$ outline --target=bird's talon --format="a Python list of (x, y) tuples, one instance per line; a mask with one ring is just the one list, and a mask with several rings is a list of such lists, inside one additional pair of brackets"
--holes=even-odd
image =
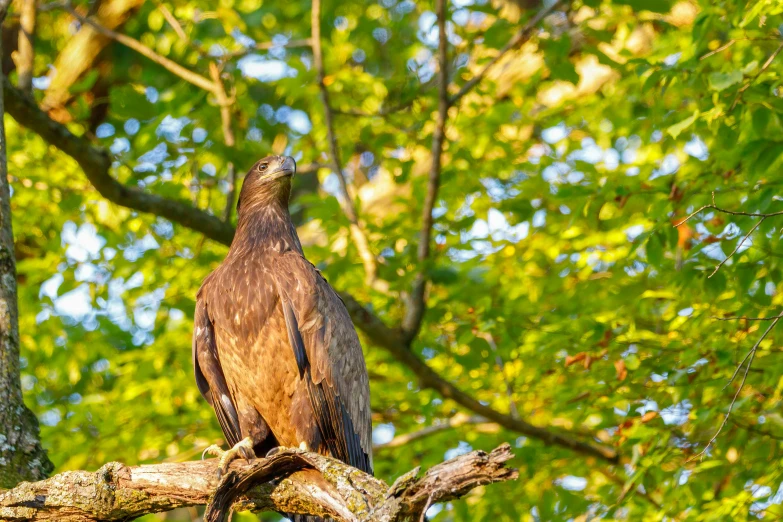
[(239, 442), (230, 449), (221, 454), (218, 467), (218, 477), (219, 479), (227, 473), (231, 462), (239, 457), (243, 458), (248, 461), (255, 457), (252, 439), (248, 437)]
[(221, 457), (225, 452), (216, 444), (213, 444), (204, 449), (201, 456), (201, 460), (205, 460), (205, 455), (209, 454), (217, 457)]
[(271, 449), (267, 452), (266, 457), (267, 458), (271, 457), (277, 454), (281, 451), (282, 447), (278, 446)]

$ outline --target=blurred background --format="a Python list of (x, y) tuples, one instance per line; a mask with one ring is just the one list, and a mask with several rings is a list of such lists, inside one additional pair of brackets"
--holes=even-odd
[[(439, 394), (359, 327), (371, 380), (376, 475), (388, 482), (416, 466), (427, 467), (464, 452), (511, 442), (521, 479), (475, 490), (462, 500), (431, 507), (432, 521), (745, 520), (782, 518), (783, 360), (780, 331), (762, 336), (782, 310), (781, 261), (782, 204), (782, 1), (576, 0), (448, 0), (444, 4), (446, 68), (440, 63), (436, 4), (406, 0), (323, 0), (320, 17), (323, 82), (312, 36), (311, 1), (100, 0), (70, 3), (17, 0), (4, 24), (4, 69), (15, 86), (29, 76), (29, 90), (47, 115), (110, 156), (112, 176), (126, 185), (188, 204), (229, 221), (243, 174), (257, 159), (271, 153), (292, 155), (300, 166), (291, 206), (307, 256), (338, 290), (349, 294), (392, 328), (402, 323), (416, 281), (429, 280), (423, 323), (409, 349), (440, 377), (499, 413), (619, 453), (619, 464), (523, 435)], [(197, 459), (208, 444), (224, 442), (213, 413), (194, 385), (190, 351), (195, 292), (228, 248), (180, 223), (113, 204), (98, 193), (75, 161), (8, 116), (6, 121), (19, 284), (22, 381), (26, 401), (40, 419), (43, 443), (58, 471), (97, 468), (111, 459), (133, 464)], [(421, 257), (422, 214), (432, 172), (441, 180), (433, 205), (432, 253)], [(30, 4), (36, 12), (31, 63), (19, 43), (20, 25), (29, 23)], [(199, 521), (198, 510), (182, 510), (144, 520)], [(276, 514), (239, 514), (234, 520), (280, 520)], [(441, 77), (446, 77), (447, 110), (439, 112)], [(714, 203), (681, 226), (673, 226), (701, 207)], [(736, 396), (730, 416), (709, 447)]]

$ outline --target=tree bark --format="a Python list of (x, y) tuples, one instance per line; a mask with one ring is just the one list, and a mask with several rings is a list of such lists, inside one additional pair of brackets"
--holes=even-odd
[(210, 522), (224, 522), (231, 506), (238, 510), (271, 511), (331, 517), (337, 521), (354, 522), (386, 522), (417, 521), (432, 504), (458, 498), (478, 486), (516, 479), (518, 472), (504, 465), (513, 455), (507, 443), (490, 452), (475, 451), (436, 465), (419, 478), (419, 467), (405, 474), (390, 487), (384, 482), (332, 458), (295, 449), (286, 449), (268, 458), (234, 462), (229, 473), (219, 483), (216, 460), (160, 464), (131, 467), (115, 462), (109, 463), (96, 472), (69, 471), (39, 482), (23, 484), (0, 495), (0, 521), (46, 521), (53, 520), (73, 522), (127, 520), (146, 514), (166, 511), (180, 507), (208, 505), (204, 520)]
[[(0, 487), (10, 487), (23, 480), (39, 480), (47, 476), (53, 467), (40, 443), (38, 422), (35, 416), (23, 403), (19, 369), (19, 341), (16, 275), (7, 165), (7, 147), (4, 124), (4, 107), (2, 93), (3, 84), (0, 80)], [(8, 0), (0, 2), (0, 31), (9, 4)], [(2, 56), (2, 46), (0, 42), (0, 56)]]
[(19, 2), (20, 12), (20, 25), (16, 65), (18, 76), (18, 86), (21, 91), (28, 94), (32, 94), (32, 81), (34, 73), (34, 38), (36, 22), (36, 15), (37, 11), (36, 0), (22, 0)]

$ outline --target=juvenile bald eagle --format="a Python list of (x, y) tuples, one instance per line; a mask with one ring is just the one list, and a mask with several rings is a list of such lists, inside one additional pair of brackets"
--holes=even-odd
[(231, 451), (222, 452), (210, 447), (210, 451), (221, 455), (219, 472), (225, 472), (232, 458), (262, 456), (277, 446), (301, 447), (334, 457), (372, 474), (370, 399), (367, 372), (359, 340), (343, 301), (305, 256), (287, 207), (296, 163), (291, 157), (273, 156), (259, 160), (247, 174), (239, 197), (237, 231), (225, 260), (204, 281), (197, 295), (193, 343), (193, 361), (198, 388), (215, 412)]

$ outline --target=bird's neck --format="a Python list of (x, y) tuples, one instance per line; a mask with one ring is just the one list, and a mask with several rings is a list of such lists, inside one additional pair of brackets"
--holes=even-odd
[(291, 219), (287, 205), (276, 201), (271, 201), (241, 209), (238, 219), (236, 233), (230, 249), (232, 253), (239, 254), (269, 250), (281, 252), (291, 250), (302, 253), (302, 247), (295, 228)]

